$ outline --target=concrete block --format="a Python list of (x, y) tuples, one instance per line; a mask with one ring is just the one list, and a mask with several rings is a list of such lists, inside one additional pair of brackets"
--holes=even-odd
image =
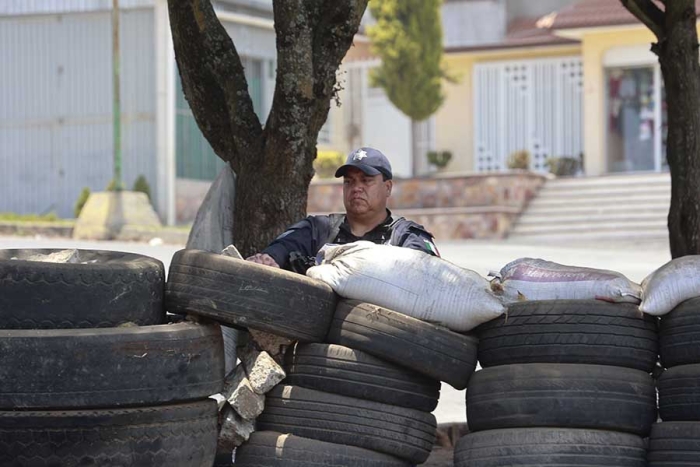
[(231, 244), (222, 250), (221, 254), (225, 256), (231, 257), (237, 259), (243, 259), (242, 255), (240, 253), (235, 246), (236, 245)]
[(226, 406), (221, 415), (222, 419), (217, 446), (217, 451), (231, 451), (242, 444), (249, 439), (250, 434), (254, 432), (254, 422), (251, 420), (246, 420), (239, 416), (230, 406)]
[(99, 192), (91, 194), (82, 210), (73, 230), (73, 238), (78, 239), (104, 240), (121, 239), (127, 239), (134, 235), (133, 231), (150, 230), (154, 232), (162, 227), (160, 220), (152, 207), (146, 194), (140, 192), (120, 191), (118, 192)]
[(258, 394), (265, 394), (286, 377), (286, 373), (283, 369), (267, 352), (251, 349), (241, 357), (248, 379), (253, 390)]
[[(50, 254), (40, 254), (29, 256), (24, 259), (27, 261), (48, 262), (55, 263), (66, 263), (75, 264), (81, 262), (79, 251), (75, 249), (69, 249), (55, 252)], [(12, 259), (17, 259), (13, 257)]]
[(273, 358), (279, 362), (282, 362), (286, 348), (294, 343), (295, 340), (261, 331), (250, 329), (249, 332), (251, 337), (257, 345), (258, 349), (268, 352)]
[(239, 364), (236, 369), (226, 381), (225, 384), (224, 393), (230, 406), (244, 419), (249, 420), (253, 420), (261, 414), (264, 409), (265, 396), (255, 392), (248, 379), (243, 365)]

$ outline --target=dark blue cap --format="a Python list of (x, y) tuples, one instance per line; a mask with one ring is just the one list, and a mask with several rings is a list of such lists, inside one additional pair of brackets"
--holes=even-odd
[(336, 178), (344, 176), (349, 167), (354, 167), (362, 171), (367, 175), (374, 176), (382, 174), (387, 179), (392, 179), (392, 171), (390, 162), (379, 150), (367, 147), (362, 147), (348, 155), (345, 165), (338, 168), (335, 174)]

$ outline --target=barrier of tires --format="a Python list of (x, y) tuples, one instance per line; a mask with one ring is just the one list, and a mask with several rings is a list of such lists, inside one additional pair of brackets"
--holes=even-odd
[(152, 258), (126, 253), (90, 250), (0, 250), (0, 265), (0, 388), (0, 465), (24, 466), (143, 465), (162, 467), (210, 467), (214, 460), (217, 435), (217, 403), (208, 397), (222, 390), (223, 382), (223, 344), (218, 324), (166, 323), (163, 299), (165, 278), (163, 264)]
[(691, 298), (679, 304), (669, 313), (661, 317), (660, 334), (660, 361), (665, 369), (657, 381), (660, 422), (653, 425), (649, 440), (648, 462), (650, 467), (665, 467), (669, 466), (700, 467), (700, 369), (700, 298)]
[[(236, 450), (236, 465), (249, 466), (276, 465), (301, 465), (304, 461), (305, 451), (312, 448), (323, 449), (323, 453), (310, 457), (328, 466), (391, 466), (420, 464), (429, 457), (436, 438), (436, 421), (431, 412), (437, 404), (440, 380), (464, 388), (476, 365), (476, 339), (375, 305), (340, 298), (325, 343), (299, 343), (289, 349), (285, 359), (286, 380), (267, 394), (265, 409), (257, 420), (258, 435)], [(271, 449), (271, 443), (285, 441), (284, 449)]]
[(472, 375), (467, 392), (467, 419), (471, 432), (461, 439), (455, 449), (455, 467), (503, 467), (513, 465), (546, 465), (645, 467), (646, 453), (643, 440), (656, 418), (656, 391), (650, 372), (655, 365), (658, 344), (655, 318), (641, 316), (633, 305), (606, 303), (594, 300), (545, 300), (516, 303), (510, 306), (507, 319), (501, 318), (484, 324), (477, 328), (480, 362), (485, 368)]

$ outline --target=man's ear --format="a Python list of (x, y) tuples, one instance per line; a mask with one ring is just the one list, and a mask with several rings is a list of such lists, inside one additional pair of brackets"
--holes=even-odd
[(392, 180), (388, 180), (384, 183), (386, 183), (387, 191), (388, 189), (387, 195), (390, 197), (393, 186), (393, 182)]

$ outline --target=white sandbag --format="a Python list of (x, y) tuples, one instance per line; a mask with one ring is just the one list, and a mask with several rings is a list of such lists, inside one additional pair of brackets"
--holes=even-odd
[(642, 282), (642, 302), (639, 308), (643, 312), (651, 315), (660, 316), (669, 312), (685, 300), (700, 296), (700, 255), (690, 255), (673, 259), (646, 277)]
[(490, 290), (488, 281), (474, 272), (457, 266), (447, 261), (416, 250), (386, 245), (378, 245), (364, 240), (344, 245), (325, 245), (316, 261), (321, 264), (307, 270), (307, 276), (327, 282), (339, 296), (371, 303), (429, 322), (445, 326), (455, 331), (467, 331), (504, 313), (505, 307)]
[(641, 297), (641, 287), (618, 272), (607, 270), (563, 265), (541, 259), (521, 258), (506, 265), (491, 283), (493, 291), (497, 293), (502, 292), (505, 299), (510, 302), (521, 300), (589, 299), (596, 299), (612, 302), (619, 302), (639, 304)]

